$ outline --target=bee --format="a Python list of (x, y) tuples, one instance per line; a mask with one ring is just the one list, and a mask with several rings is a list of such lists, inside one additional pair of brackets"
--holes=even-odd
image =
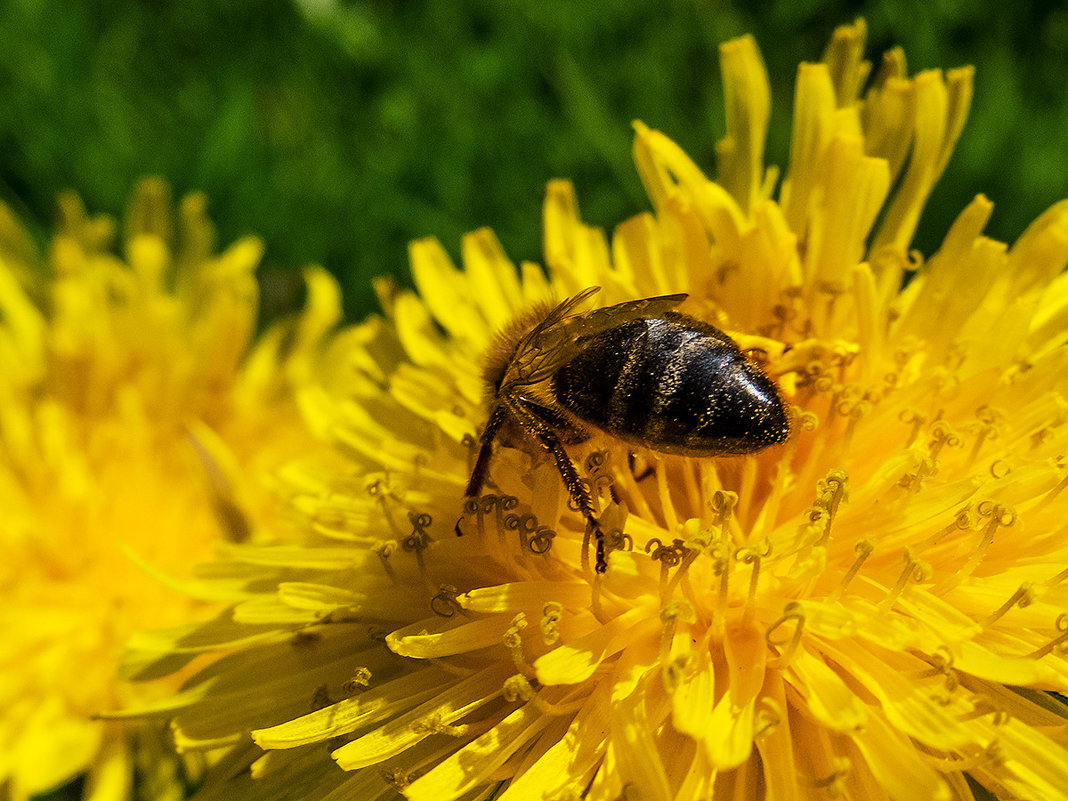
[(583, 514), (596, 539), (596, 572), (603, 573), (607, 567), (604, 539), (590, 493), (564, 446), (579, 443), (598, 432), (637, 448), (692, 457), (751, 454), (786, 440), (790, 432), (790, 419), (779, 389), (725, 332), (674, 310), (688, 295), (676, 294), (631, 301), (583, 313), (575, 311), (600, 288), (594, 286), (556, 305), (543, 305), (520, 317), (501, 332), (487, 354), (483, 370), (490, 410), (465, 495), (468, 499), (479, 496), (486, 481), (495, 442), (543, 451), (552, 457), (575, 507)]

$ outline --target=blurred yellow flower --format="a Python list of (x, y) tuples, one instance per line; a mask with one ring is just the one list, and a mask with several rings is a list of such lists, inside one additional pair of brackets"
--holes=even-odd
[[(1005, 797), (1068, 799), (1066, 709), (1048, 690), (1068, 691), (1068, 540), (1064, 498), (1068, 444), (1068, 204), (1056, 204), (1010, 248), (981, 235), (992, 205), (980, 196), (966, 208), (930, 260), (908, 251), (918, 216), (960, 133), (971, 97), (971, 69), (906, 76), (903, 54), (889, 52), (869, 84), (862, 23), (838, 29), (822, 61), (799, 69), (790, 166), (781, 181), (762, 162), (770, 89), (755, 43), (748, 36), (722, 46), (729, 123), (714, 183), (667, 137), (638, 124), (635, 157), (655, 210), (621, 223), (610, 240), (580, 221), (570, 184), (550, 184), (544, 217), (547, 278), (535, 264), (513, 265), (484, 229), (464, 239), (462, 273), (432, 240), (412, 245), (416, 294), (380, 286), (385, 314), (345, 333), (331, 345), (335, 382), (304, 397), (313, 431), (334, 439), (349, 465), (341, 472), (313, 462), (290, 475), (292, 502), (306, 517), (304, 541), (286, 546), (229, 545), (211, 573), (236, 602), (230, 612), (198, 630), (143, 634), (134, 645), (139, 659), (198, 652), (224, 654), (149, 714), (172, 717), (181, 749), (233, 748), (208, 776), (199, 798), (517, 799), (972, 799), (977, 785)], [(484, 413), (478, 363), (494, 332), (536, 301), (573, 295), (590, 286), (602, 286), (601, 303), (687, 291), (686, 309), (762, 352), (794, 410), (794, 433), (786, 444), (751, 457), (694, 460), (630, 456), (621, 444), (604, 438), (570, 449), (597, 499), (610, 548), (607, 573), (595, 575), (582, 521), (546, 455), (499, 446), (490, 474), (492, 491), (460, 507)]]
[[(94, 717), (145, 697), (145, 688), (124, 689), (115, 676), (123, 646), (131, 631), (150, 623), (190, 621), (198, 603), (145, 568), (177, 578), (210, 555), (214, 541), (252, 539), (266, 520), (279, 532), (279, 516), (266, 490), (274, 468), (310, 446), (294, 399), (313, 362), (316, 343), (338, 317), (336, 290), (322, 271), (309, 270), (309, 304), (297, 321), (283, 321), (255, 337), (258, 293), (254, 271), (263, 249), (257, 240), (244, 240), (216, 256), (202, 196), (183, 200), (174, 234), (168, 187), (151, 179), (137, 187), (126, 222), (124, 262), (106, 249), (115, 229), (110, 219), (88, 218), (76, 196), (60, 198), (60, 223), (44, 265), (6, 208), (0, 216), (0, 530), (3, 650), (0, 668), (0, 772), (5, 798), (20, 799), (52, 788), (89, 769), (86, 794), (98, 799), (126, 798), (135, 758), (120, 727)], [(142, 759), (143, 783), (161, 796), (181, 797), (183, 787), (151, 772), (166, 769), (158, 760)]]

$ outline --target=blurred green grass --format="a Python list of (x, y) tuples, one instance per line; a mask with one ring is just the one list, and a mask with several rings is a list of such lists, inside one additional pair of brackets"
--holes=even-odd
[(585, 218), (608, 228), (648, 206), (630, 161), (631, 120), (639, 118), (673, 136), (709, 172), (724, 125), (716, 45), (745, 31), (756, 34), (772, 77), (774, 104), (768, 162), (786, 164), (793, 79), (798, 61), (818, 59), (834, 26), (864, 15), (870, 28), (869, 58), (896, 44), (904, 45), (911, 70), (976, 64), (976, 99), (964, 136), (917, 234), (916, 246), (929, 255), (956, 214), (975, 193), (984, 192), (997, 204), (988, 232), (1011, 242), (1041, 210), (1068, 192), (1068, 11), (1040, 2), (1009, 5), (948, 0), (856, 3), (828, 0), (740, 3), (688, 0), (608, 0), (587, 4), (549, 0), (365, 2), (251, 0), (247, 2), (6, 0), (0, 6), (0, 197), (15, 207), (42, 241), (52, 220), (57, 190), (77, 188), (90, 210), (121, 213), (131, 184), (142, 174), (162, 174), (180, 193), (205, 190), (223, 244), (246, 232), (266, 239), (268, 272), (319, 261), (342, 280), (349, 317), (359, 318), (373, 307), (369, 278), (387, 272), (407, 281), (406, 242), (435, 234), (456, 255), (463, 231), (492, 225), (513, 259), (540, 259), (540, 203), (545, 182), (554, 176), (574, 179)]

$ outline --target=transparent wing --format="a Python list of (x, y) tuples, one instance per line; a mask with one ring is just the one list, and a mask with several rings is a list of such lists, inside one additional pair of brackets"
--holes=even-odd
[(672, 310), (684, 301), (689, 296), (684, 293), (628, 301), (608, 307), (597, 309), (577, 317), (567, 323), (570, 336), (587, 336), (634, 319), (647, 319), (659, 317)]
[(647, 319), (661, 316), (679, 305), (688, 296), (684, 293), (630, 301), (580, 314), (572, 314), (575, 308), (598, 291), (599, 287), (591, 287), (560, 304), (537, 326), (530, 332), (518, 348), (513, 364), (512, 381), (519, 386), (534, 384), (549, 378), (559, 367), (572, 359), (583, 348), (580, 339), (634, 319)]
[(566, 299), (557, 306), (527, 335), (526, 339), (532, 341), (541, 337), (545, 331), (552, 329), (569, 316), (575, 308), (579, 306), (587, 299), (600, 291), (600, 287), (589, 287), (573, 297)]
[(520, 342), (513, 357), (506, 380), (521, 385), (531, 384), (541, 380), (537, 375), (543, 374), (549, 361), (555, 363), (554, 351), (558, 346), (560, 324), (584, 301), (599, 291), (601, 287), (589, 287), (573, 297), (566, 299), (550, 311)]

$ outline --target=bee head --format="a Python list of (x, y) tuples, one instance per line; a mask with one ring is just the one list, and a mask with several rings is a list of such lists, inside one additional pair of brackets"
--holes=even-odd
[(483, 358), (481, 374), (485, 385), (486, 396), (491, 405), (498, 395), (500, 387), (521, 342), (558, 304), (553, 301), (545, 301), (534, 306), (515, 318), (495, 335)]

